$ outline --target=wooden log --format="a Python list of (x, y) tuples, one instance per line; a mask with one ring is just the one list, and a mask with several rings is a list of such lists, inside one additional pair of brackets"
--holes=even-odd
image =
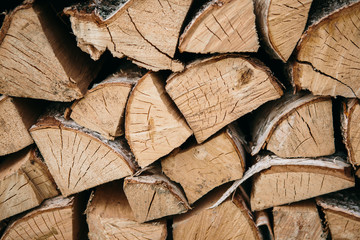
[(97, 187), (90, 198), (86, 212), (87, 218), (87, 222), (89, 226), (89, 240), (106, 239), (140, 239), (165, 240), (167, 235), (167, 226), (166, 221), (162, 220), (157, 222), (141, 223), (136, 222), (134, 215), (127, 200), (122, 188), (122, 181), (116, 181)]
[(256, 20), (259, 31), (260, 38), (262, 41), (263, 45), (272, 58), (279, 59), (285, 62), (288, 60), (301, 36), (305, 28), (312, 0), (295, 1), (285, 0), (278, 0), (274, 1), (270, 0), (255, 0), (255, 6)]
[(121, 138), (114, 141), (108, 141), (100, 135), (78, 125), (73, 120), (65, 120), (61, 113), (54, 111), (43, 117), (30, 129), (31, 134), (41, 153), (52, 175), (63, 196), (67, 196), (101, 184), (128, 176), (134, 173), (136, 168), (133, 155), (128, 148), (125, 139)]
[(227, 182), (241, 178), (245, 170), (245, 151), (242, 145), (242, 138), (234, 123), (215, 135), (202, 144), (193, 145), (186, 149), (174, 151), (170, 156), (166, 157), (161, 161), (162, 171), (172, 180), (179, 183), (182, 187), (190, 204), (192, 204), (207, 193), (214, 188)]
[(360, 93), (360, 84), (358, 80), (360, 73), (359, 63), (360, 47), (358, 43), (360, 42), (360, 20), (358, 17), (360, 14), (360, 1), (356, 0), (346, 1), (333, 1), (320, 1), (323, 5), (318, 6), (318, 12), (314, 13), (307, 30), (303, 35), (297, 47), (296, 59), (292, 66), (291, 73), (294, 86), (298, 89), (308, 89), (316, 95), (321, 95), (342, 96), (350, 98), (359, 97)]
[(35, 123), (41, 111), (41, 109), (35, 101), (27, 99), (14, 98), (2, 95), (0, 95), (0, 156), (12, 153), (20, 150), (28, 146), (34, 142), (30, 135), (29, 130), (30, 126)]
[(45, 199), (57, 196), (59, 193), (55, 184), (47, 168), (36, 152), (36, 149), (32, 146), (21, 151), (7, 156), (0, 160), (0, 221), (4, 219), (35, 207), (41, 204), (41, 202)]
[(87, 56), (78, 49), (72, 39), (64, 25), (59, 21), (49, 5), (46, 1), (35, 2), (30, 0), (18, 7), (6, 16), (0, 31), (0, 93), (12, 96), (43, 99), (55, 101), (71, 101), (81, 97), (86, 91), (89, 84), (94, 78), (98, 71), (101, 64), (96, 64)]
[(179, 40), (179, 48), (180, 52), (209, 53), (249, 52), (255, 52), (258, 50), (259, 46), (257, 34), (255, 27), (255, 18), (253, 2), (252, 0), (227, 0), (223, 1), (215, 0), (206, 3), (199, 11), (185, 29)]
[[(269, 215), (266, 211), (256, 211), (258, 212), (254, 212), (255, 223), (264, 239), (273, 240), (275, 239), (274, 236), (272, 225)], [(249, 200), (246, 201), (247, 205), (248, 207), (249, 205)]]
[(360, 197), (358, 192), (354, 189), (350, 189), (348, 190), (342, 191), (330, 194), (316, 198), (317, 204), (323, 209), (327, 223), (328, 223), (331, 234), (332, 239), (359, 239), (360, 225)]
[(266, 104), (258, 109), (251, 124), (252, 145), (251, 150), (251, 155), (256, 155), (262, 149), (266, 149), (283, 158), (300, 157), (315, 157), (331, 155), (335, 153), (333, 122), (332, 111), (332, 100), (328, 97), (323, 97), (300, 93), (295, 95), (288, 93), (282, 98)]
[(188, 139), (193, 133), (166, 92), (160, 75), (155, 73), (148, 73), (139, 80), (130, 95), (127, 105), (125, 119), (125, 135), (131, 149), (134, 154), (139, 165), (142, 167), (148, 166), (155, 161), (171, 152), (174, 148), (178, 147)]
[(283, 92), (281, 86), (264, 65), (257, 60), (246, 56), (232, 55), (223, 55), (195, 62), (187, 66), (186, 70), (180, 73), (171, 75), (167, 81), (166, 90), (174, 101), (188, 122), (190, 127), (194, 132), (197, 142), (201, 143), (213, 134), (228, 124), (249, 112), (257, 108), (265, 102), (279, 98)]
[(84, 3), (65, 9), (64, 12), (69, 15), (73, 31), (77, 38), (78, 46), (84, 51), (90, 54), (93, 59), (98, 59), (103, 52), (107, 49), (116, 57), (120, 58), (124, 56), (129, 57), (132, 61), (140, 66), (156, 71), (163, 69), (170, 69), (173, 71), (181, 71), (183, 67), (182, 63), (173, 59), (177, 45), (179, 33), (185, 17), (193, 0), (185, 0), (180, 3), (172, 0), (150, 0), (146, 1), (132, 0), (111, 2), (102, 0), (95, 4), (91, 1)]

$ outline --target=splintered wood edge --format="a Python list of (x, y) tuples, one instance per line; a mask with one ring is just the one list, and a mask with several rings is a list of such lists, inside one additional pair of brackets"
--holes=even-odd
[(229, 124), (226, 128), (226, 137), (229, 139), (233, 146), (240, 160), (241, 166), (243, 171), (245, 170), (246, 166), (246, 153), (245, 148), (246, 144), (245, 137), (238, 127), (234, 124)]

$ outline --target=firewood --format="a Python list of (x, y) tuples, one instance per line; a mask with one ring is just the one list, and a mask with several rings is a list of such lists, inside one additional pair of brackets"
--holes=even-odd
[(351, 98), (360, 96), (360, 83), (358, 80), (360, 73), (359, 63), (360, 49), (359, 43), (360, 41), (360, 20), (358, 17), (360, 14), (360, 1), (350, 0), (352, 1), (319, 1), (324, 4), (317, 7), (318, 11), (313, 14), (314, 17), (310, 19), (310, 26), (303, 35), (297, 47), (296, 59), (293, 64), (291, 72), (293, 83), (297, 89), (308, 89), (316, 95), (327, 95), (336, 96), (338, 95)]
[(266, 104), (258, 109), (254, 118), (251, 129), (253, 141), (251, 154), (255, 155), (263, 148), (268, 150), (281, 157), (287, 158), (296, 157), (313, 157), (326, 156), (335, 153), (333, 122), (332, 111), (332, 100), (328, 97), (321, 97), (300, 93), (295, 95), (291, 94), (287, 94), (282, 98)]
[(273, 208), (274, 228), (275, 239), (281, 240), (294, 239), (326, 239), (326, 235), (323, 231), (320, 217), (314, 200), (309, 200), (291, 204), (275, 207)]
[(35, 123), (41, 111), (41, 107), (35, 105), (39, 105), (35, 101), (28, 99), (13, 98), (8, 96), (0, 95), (0, 156), (16, 152), (28, 146), (34, 142), (30, 135), (28, 131), (31, 125)]
[(317, 203), (323, 210), (325, 214), (325, 218), (329, 226), (330, 231), (332, 239), (359, 239), (360, 225), (360, 197), (358, 192), (354, 189), (347, 190), (330, 194), (317, 198)]
[(142, 239), (165, 240), (167, 235), (167, 228), (166, 221), (162, 220), (157, 222), (143, 223), (139, 223), (135, 220), (134, 215), (123, 191), (122, 182), (120, 181), (115, 181), (110, 183), (97, 187), (89, 201), (88, 207), (86, 212), (87, 218), (87, 222), (89, 226), (89, 236), (90, 240), (105, 239)]
[(155, 161), (171, 152), (175, 148), (181, 146), (192, 133), (185, 120), (181, 115), (174, 104), (166, 93), (163, 82), (160, 75), (155, 73), (148, 73), (139, 80), (130, 95), (127, 105), (125, 119), (125, 135), (131, 149), (134, 154), (139, 165), (142, 167), (148, 166)]
[(257, 34), (255, 27), (255, 18), (253, 2), (252, 0), (228, 0), (222, 1), (216, 0), (207, 2), (199, 11), (193, 19), (188, 25), (179, 39), (179, 48), (180, 52), (209, 53), (247, 52), (255, 52), (258, 50), (259, 46)]
[(45, 1), (38, 1), (28, 0), (22, 5), (18, 7), (6, 16), (0, 32), (0, 93), (12, 96), (35, 98), (57, 101), (71, 101), (81, 97), (86, 91), (89, 84), (94, 78), (98, 71), (101, 64), (96, 64), (87, 56), (78, 49), (72, 39), (64, 25), (56, 17), (48, 3)]
[(59, 112), (54, 111), (43, 117), (30, 129), (31, 134), (41, 153), (52, 175), (62, 194), (66, 196), (79, 192), (110, 181), (128, 176), (134, 173), (136, 168), (133, 155), (131, 153), (124, 139), (120, 138), (114, 141), (109, 141), (102, 137), (101, 135), (80, 126), (71, 120), (65, 120)]
[(103, 52), (107, 49), (116, 57), (120, 58), (124, 56), (129, 57), (132, 61), (140, 66), (156, 71), (163, 69), (170, 69), (173, 71), (181, 71), (183, 67), (182, 63), (173, 59), (177, 45), (179, 33), (185, 17), (193, 0), (185, 0), (180, 2), (163, 0), (129, 0), (112, 2), (101, 0), (94, 4), (90, 1), (65, 9), (64, 12), (69, 15), (73, 31), (77, 38), (78, 46), (84, 51), (90, 54), (93, 59), (98, 59)]
[(57, 196), (59, 193), (53, 180), (45, 165), (35, 151), (36, 151), (34, 147), (29, 147), (21, 151), (7, 156), (0, 160), (0, 220), (7, 218), (37, 206), (45, 199)]
[[(263, 239), (274, 240), (274, 235), (271, 221), (269, 215), (265, 210), (261, 211), (254, 212), (255, 222), (256, 225), (260, 231), (260, 232), (263, 237)], [(249, 205), (249, 199), (247, 202), (247, 205)]]
[(246, 56), (236, 55), (223, 55), (195, 62), (187, 66), (186, 70), (180, 73), (174, 74), (167, 80), (166, 90), (174, 101), (182, 113), (194, 132), (197, 142), (201, 143), (213, 134), (228, 124), (249, 112), (257, 108), (265, 102), (279, 98), (283, 92), (281, 86), (266, 67), (258, 60)]
[(312, 1), (312, 0), (299, 1), (279, 0), (255, 0), (255, 10), (257, 23), (261, 40), (266, 50), (273, 58), (282, 60), (284, 63), (288, 60), (303, 32), (308, 18), (308, 14)]
[(162, 171), (172, 180), (179, 183), (184, 190), (190, 204), (192, 204), (204, 195), (214, 188), (227, 182), (241, 178), (245, 170), (245, 151), (242, 145), (241, 138), (238, 131), (234, 125), (229, 125), (227, 128), (212, 137), (202, 144), (198, 144), (182, 150), (175, 151), (169, 156), (161, 160)]
[(140, 223), (161, 218), (166, 216), (184, 213), (188, 211), (190, 207), (184, 195), (178, 186), (171, 182), (167, 177), (160, 173), (159, 169), (155, 168), (152, 172), (146, 172), (139, 176), (133, 176), (125, 178), (124, 183), (124, 191), (134, 215), (135, 219)]

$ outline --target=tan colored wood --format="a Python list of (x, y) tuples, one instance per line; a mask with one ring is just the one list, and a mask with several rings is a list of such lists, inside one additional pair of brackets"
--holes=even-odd
[(165, 240), (167, 235), (167, 226), (166, 221), (163, 220), (158, 222), (141, 223), (136, 222), (134, 215), (127, 200), (122, 188), (123, 183), (120, 181), (116, 181), (97, 187), (90, 200), (88, 206), (86, 213), (87, 217), (87, 222), (89, 226), (89, 236), (90, 240), (105, 239), (121, 239), (125, 240), (130, 239), (140, 239)]
[(65, 27), (59, 20), (47, 2), (42, 2), (26, 1), (24, 4), (18, 7), (6, 16), (0, 32), (0, 93), (20, 97), (35, 98), (56, 101), (66, 101), (68, 102), (81, 97), (86, 91), (89, 84), (94, 78), (98, 71), (101, 64), (96, 64), (78, 48)]
[(132, 61), (140, 66), (156, 71), (163, 69), (170, 69), (173, 71), (181, 71), (183, 67), (182, 63), (173, 59), (177, 44), (180, 30), (192, 0), (185, 0), (180, 2), (172, 0), (151, 0), (147, 1), (135, 0), (129, 0), (125, 1), (119, 1), (113, 5), (106, 3), (106, 1), (99, 1), (101, 7), (97, 8), (95, 4), (85, 5), (78, 5), (65, 9), (65, 13), (69, 15), (73, 31), (77, 37), (78, 45), (82, 50), (90, 54), (93, 59), (98, 59), (103, 52), (107, 49), (116, 57), (128, 56)]
[(321, 221), (315, 202), (312, 200), (309, 200), (291, 204), (275, 207), (273, 208), (274, 228), (275, 240), (285, 240), (306, 239), (310, 240), (315, 239), (326, 239), (326, 235), (324, 235), (322, 228)]
[(134, 173), (136, 168), (133, 156), (127, 146), (125, 139), (121, 138), (114, 141), (108, 141), (100, 135), (78, 125), (73, 120), (65, 120), (61, 114), (53, 112), (53, 114), (42, 118), (30, 129), (31, 134), (35, 141), (50, 171), (62, 194), (66, 196), (79, 192), (110, 181), (128, 176)]
[(264, 44), (266, 50), (273, 58), (280, 59), (284, 62), (288, 60), (303, 32), (308, 18), (308, 14), (312, 1), (313, 0), (303, 0), (299, 1), (285, 0), (255, 0), (255, 11), (257, 19), (257, 25), (261, 35), (261, 39)]
[(259, 46), (257, 34), (255, 27), (255, 18), (253, 2), (252, 0), (230, 0), (220, 1), (216, 0), (207, 2), (188, 25), (179, 39), (179, 48), (180, 52), (209, 53), (247, 52), (255, 52), (258, 50)]
[(240, 136), (235, 126), (230, 126), (225, 129), (201, 144), (193, 145), (186, 149), (175, 151), (169, 156), (164, 158), (161, 162), (162, 170), (171, 180), (180, 183), (185, 193), (190, 204), (192, 204), (207, 193), (214, 188), (227, 182), (241, 178), (245, 170), (245, 151), (242, 145)]
[[(256, 211), (258, 212), (254, 212), (255, 223), (258, 228), (259, 228), (260, 232), (264, 239), (274, 240), (275, 239), (274, 236), (272, 225), (269, 215), (266, 211)], [(248, 206), (249, 204), (249, 200), (248, 198), (246, 202)]]
[(171, 152), (175, 148), (179, 147), (192, 133), (185, 120), (181, 115), (172, 101), (165, 91), (164, 84), (159, 74), (153, 73), (148, 73), (139, 80), (130, 95), (126, 109), (125, 124), (125, 135), (131, 149), (134, 154), (139, 165), (142, 167), (148, 166), (155, 161)]
[(269, 70), (260, 62), (254, 59), (245, 56), (231, 55), (223, 55), (195, 62), (187, 66), (186, 70), (180, 73), (170, 76), (167, 81), (166, 90), (174, 101), (184, 116), (195, 135), (197, 142), (200, 143), (228, 124), (249, 112), (257, 108), (265, 102), (279, 98), (283, 92), (279, 83), (271, 74)]
[(45, 199), (57, 196), (59, 193), (55, 184), (47, 168), (35, 151), (36, 151), (34, 147), (29, 147), (21, 151), (7, 156), (0, 160), (0, 220), (7, 218), (37, 206)]

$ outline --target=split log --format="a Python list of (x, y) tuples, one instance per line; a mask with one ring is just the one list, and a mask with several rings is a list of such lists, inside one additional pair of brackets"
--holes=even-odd
[[(256, 211), (258, 212), (254, 212), (255, 219), (255, 223), (258, 228), (260, 232), (263, 237), (262, 239), (275, 240), (271, 222), (270, 221), (269, 214), (265, 211)], [(249, 200), (246, 201), (247, 205), (248, 206), (250, 205)]]
[(301, 93), (294, 95), (289, 93), (282, 98), (266, 104), (258, 109), (251, 124), (252, 139), (251, 155), (256, 155), (262, 149), (266, 149), (283, 158), (302, 157), (315, 157), (331, 155), (335, 153), (333, 122), (332, 111), (332, 100), (328, 97), (322, 97)]
[(190, 207), (184, 195), (178, 186), (173, 183), (156, 168), (155, 171), (138, 176), (133, 176), (125, 178), (124, 183), (124, 191), (134, 215), (135, 219), (140, 223), (161, 218), (166, 216), (184, 213), (188, 211)]
[(314, 201), (312, 200), (308, 200), (300, 202), (276, 207), (273, 208), (274, 228), (275, 239), (279, 240), (296, 239), (327, 239), (322, 229), (322, 225), (320, 217)]
[(47, 168), (38, 155), (34, 147), (29, 147), (19, 152), (6, 156), (0, 162), (0, 221), (4, 219), (40, 205), (43, 200), (49, 198), (57, 196), (59, 193), (55, 184)]
[(359, 61), (360, 51), (360, 20), (358, 16), (360, 15), (360, 1), (356, 0), (344, 1), (331, 0), (333, 1), (320, 1), (323, 5), (318, 6), (318, 12), (315, 12), (310, 20), (310, 26), (303, 35), (297, 47), (296, 59), (292, 66), (291, 73), (294, 86), (298, 89), (308, 89), (316, 95), (321, 95), (342, 96), (351, 98), (360, 96), (360, 83), (358, 79), (360, 75)]
[(156, 71), (163, 69), (170, 69), (173, 71), (181, 71), (183, 67), (182, 63), (173, 59), (176, 49), (179, 33), (185, 17), (193, 0), (185, 0), (180, 3), (172, 0), (154, 0), (142, 1), (140, 0), (110, 1), (100, 0), (97, 5), (90, 1), (65, 9), (64, 12), (69, 15), (73, 31), (77, 38), (78, 46), (84, 51), (90, 54), (93, 59), (98, 59), (103, 52), (107, 49), (116, 57), (120, 58), (126, 56), (133, 60), (132, 61), (140, 66)]
[(8, 97), (0, 94), (0, 156), (16, 152), (28, 146), (34, 142), (30, 135), (28, 131), (31, 125), (35, 123), (41, 111), (41, 109), (35, 101), (28, 99), (24, 99)]
[(162, 171), (173, 181), (180, 183), (185, 193), (190, 204), (192, 204), (207, 193), (214, 188), (227, 182), (241, 178), (245, 170), (245, 151), (242, 145), (242, 136), (239, 136), (239, 132), (234, 125), (229, 125), (228, 127), (203, 143), (195, 145), (183, 150), (175, 150), (172, 154), (161, 161)]
[(186, 139), (192, 135), (192, 131), (188, 126), (185, 120), (181, 115), (174, 104), (166, 93), (162, 80), (160, 75), (155, 73), (148, 73), (139, 80), (130, 95), (127, 105), (125, 119), (125, 135), (131, 149), (135, 156), (139, 166), (144, 167), (149, 165), (160, 158), (166, 155), (186, 141)]
[(223, 55), (195, 62), (187, 66), (186, 70), (182, 73), (174, 74), (167, 80), (166, 90), (174, 101), (182, 113), (194, 132), (197, 142), (200, 143), (225, 126), (233, 121), (257, 108), (265, 102), (279, 98), (283, 92), (280, 84), (271, 74), (269, 70), (260, 61), (246, 56), (232, 55)]
[(165, 240), (167, 235), (167, 226), (166, 221), (163, 220), (158, 222), (144, 223), (140, 223), (136, 222), (134, 215), (127, 200), (122, 188), (122, 181), (115, 181), (95, 188), (97, 189), (92, 194), (86, 212), (87, 218), (87, 222), (89, 226), (89, 236), (90, 240), (105, 239), (140, 239)]
[(43, 1), (36, 2), (29, 0), (6, 16), (0, 32), (0, 93), (12, 96), (35, 98), (57, 101), (71, 101), (81, 97), (86, 91), (89, 84), (94, 78), (98, 71), (101, 64), (96, 64), (87, 56), (78, 49), (72, 39), (64, 25), (58, 19), (47, 2)]
[(266, 50), (272, 58), (279, 59), (285, 62), (288, 60), (301, 36), (305, 28), (312, 0), (293, 1), (287, 0), (279, 0), (275, 1), (269, 0), (255, 0), (255, 9), (257, 24), (259, 30), (260, 38)]
[(332, 239), (359, 239), (360, 225), (360, 197), (358, 192), (354, 189), (347, 190), (330, 194), (317, 198), (317, 204), (323, 209), (327, 223), (328, 223), (331, 234)]
[(40, 119), (30, 130), (31, 134), (39, 149), (52, 175), (63, 196), (67, 196), (101, 184), (128, 176), (134, 173), (136, 168), (133, 155), (128, 148), (125, 139), (121, 138), (114, 141), (108, 141), (100, 135), (78, 125), (73, 120), (65, 120), (60, 112), (52, 112)]
[(253, 2), (252, 0), (213, 0), (215, 1), (210, 1), (203, 6), (185, 29), (179, 40), (179, 48), (180, 52), (209, 53), (249, 52), (256, 52), (259, 47), (258, 38), (255, 26), (255, 18)]

